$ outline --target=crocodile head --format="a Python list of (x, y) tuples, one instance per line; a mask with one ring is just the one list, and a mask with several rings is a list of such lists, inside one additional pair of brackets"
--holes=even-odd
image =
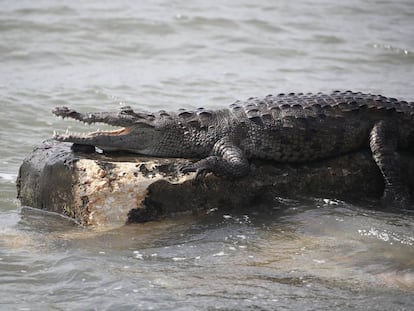
[(154, 115), (149, 113), (136, 113), (129, 106), (122, 107), (120, 111), (114, 112), (81, 113), (66, 107), (57, 107), (52, 112), (57, 116), (64, 118), (71, 118), (89, 124), (102, 123), (117, 127), (119, 129), (104, 131), (99, 130), (83, 134), (65, 132), (66, 134), (54, 133), (54, 139), (64, 142), (71, 142), (75, 144), (95, 146), (105, 151), (114, 151), (119, 150), (150, 155), (156, 155), (157, 143), (161, 141), (163, 133), (157, 125)]

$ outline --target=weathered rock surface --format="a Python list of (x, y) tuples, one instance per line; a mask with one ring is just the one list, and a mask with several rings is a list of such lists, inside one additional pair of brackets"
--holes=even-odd
[[(26, 158), (20, 168), (17, 184), (18, 197), (24, 205), (60, 213), (73, 218), (84, 225), (106, 225), (122, 224), (126, 222), (139, 222), (156, 219), (174, 213), (222, 208), (254, 207), (260, 205), (275, 204), (275, 196), (302, 196), (307, 195), (342, 199), (371, 198), (379, 198), (383, 190), (383, 182), (382, 177), (368, 150), (323, 161), (299, 165), (292, 165), (261, 161), (252, 161), (250, 174), (246, 178), (230, 180), (210, 175), (201, 184), (193, 181), (195, 174), (185, 175), (177, 173), (176, 166), (188, 160), (183, 159), (153, 158), (122, 154), (105, 155), (88, 150), (73, 151), (70, 143), (61, 143), (50, 140), (39, 145)], [(402, 171), (411, 188), (414, 189), (414, 157), (402, 155)]]

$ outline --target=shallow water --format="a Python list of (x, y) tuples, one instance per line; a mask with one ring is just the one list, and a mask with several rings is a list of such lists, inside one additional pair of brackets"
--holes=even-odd
[(333, 200), (322, 199), (284, 200), (261, 211), (235, 211), (229, 214), (221, 210), (205, 215), (177, 217), (172, 219), (120, 228), (79, 228), (64, 218), (20, 207), (16, 199), (15, 180), (20, 163), (35, 144), (50, 137), (54, 129), (84, 129), (74, 122), (57, 120), (49, 113), (54, 106), (65, 105), (81, 110), (115, 109), (124, 103), (149, 110), (205, 106), (214, 108), (226, 105), (237, 99), (289, 91), (313, 92), (346, 89), (377, 93), (413, 101), (414, 61), (414, 4), (411, 0), (383, 1), (350, 0), (346, 2), (304, 1), (228, 1), (224, 4), (217, 2), (154, 1), (136, 4), (126, 1), (72, 2), (48, 1), (2, 1), (0, 8), (0, 270), (0, 309), (43, 310), (91, 309), (182, 310), (202, 309), (243, 310), (356, 310), (411, 310), (414, 306), (414, 216), (375, 212), (364, 206), (356, 206)]

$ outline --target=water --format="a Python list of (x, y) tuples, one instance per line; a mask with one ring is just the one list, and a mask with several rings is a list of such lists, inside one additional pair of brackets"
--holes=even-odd
[(296, 201), (283, 200), (263, 211), (235, 211), (229, 214), (221, 210), (205, 215), (179, 217), (162, 221), (116, 228), (80, 228), (63, 218), (22, 208), (15, 199), (15, 179), (22, 160), (35, 144), (50, 137), (54, 129), (84, 129), (74, 122), (57, 120), (49, 113), (54, 106), (65, 105), (81, 110), (116, 109), (121, 103), (150, 110), (205, 106), (213, 108), (228, 104), (237, 99), (291, 91), (311, 92), (345, 89), (377, 93), (413, 101), (414, 61), (414, 4), (411, 0), (381, 1), (264, 1), (155, 1), (75, 1), (0, 1), (0, 190), (0, 309), (33, 310), (105, 309), (130, 310), (356, 310), (412, 310), (414, 306), (414, 216), (373, 212), (363, 206), (355, 206), (342, 202), (313, 198)]

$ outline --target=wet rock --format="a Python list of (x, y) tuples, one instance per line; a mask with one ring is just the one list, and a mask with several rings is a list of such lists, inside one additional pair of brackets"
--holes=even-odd
[[(156, 219), (183, 212), (197, 212), (220, 208), (232, 209), (237, 208), (253, 208), (275, 204), (278, 196), (313, 196), (352, 200), (362, 197), (367, 198), (379, 198), (383, 190), (383, 179), (368, 150), (318, 162), (296, 165), (292, 165), (256, 160), (251, 162), (251, 173), (247, 177), (239, 179), (229, 179), (208, 175), (204, 182), (198, 183), (193, 180), (195, 174), (183, 175), (177, 171), (176, 167), (188, 161), (184, 159), (154, 158), (121, 153), (109, 155), (76, 148), (72, 148), (72, 144), (49, 140), (39, 145), (25, 159), (20, 168), (17, 183), (18, 197), (23, 205), (60, 213), (73, 218), (83, 225), (117, 225), (129, 222), (142, 222)], [(414, 190), (414, 158), (403, 154), (402, 159), (404, 176)]]

